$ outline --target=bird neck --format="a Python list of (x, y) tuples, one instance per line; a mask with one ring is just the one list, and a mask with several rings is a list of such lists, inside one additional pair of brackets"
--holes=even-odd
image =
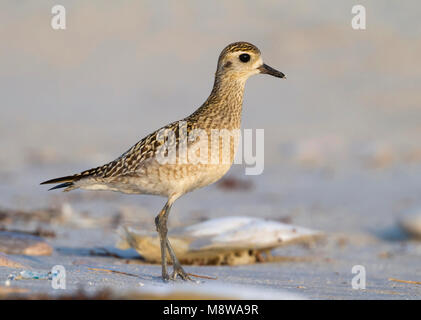
[(239, 129), (241, 125), (241, 117), (243, 98), (245, 83), (245, 79), (240, 79), (227, 75), (222, 75), (217, 73), (215, 79), (213, 88), (210, 95), (203, 105), (194, 113), (189, 118), (197, 120), (200, 118), (206, 118), (211, 127), (231, 129)]

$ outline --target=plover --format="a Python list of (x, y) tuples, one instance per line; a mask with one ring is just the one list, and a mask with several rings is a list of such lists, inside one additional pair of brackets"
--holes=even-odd
[[(285, 78), (284, 74), (263, 63), (259, 49), (251, 43), (245, 42), (235, 42), (224, 48), (219, 56), (213, 89), (207, 100), (193, 113), (180, 121), (174, 122), (150, 134), (141, 140), (115, 160), (104, 165), (72, 175), (45, 181), (40, 184), (60, 183), (49, 190), (64, 188), (64, 192), (76, 189), (99, 190), (109, 190), (132, 194), (147, 194), (167, 197), (167, 202), (155, 219), (156, 228), (159, 234), (161, 253), (162, 276), (164, 280), (175, 279), (179, 276), (184, 280), (190, 280), (190, 275), (184, 271), (175, 254), (167, 237), (167, 221), (170, 210), (176, 199), (189, 192), (216, 182), (228, 171), (232, 164), (234, 157), (235, 147), (234, 142), (230, 140), (229, 151), (229, 161), (222, 161), (221, 154), (212, 152), (211, 136), (215, 130), (240, 130), (244, 88), (246, 80), (254, 74), (267, 74), (280, 78)], [(181, 159), (182, 153), (176, 148), (175, 161), (162, 161), (162, 155), (167, 157), (171, 146), (181, 147), (182, 143), (186, 148), (186, 154), (192, 156), (189, 152), (193, 149), (200, 154), (202, 149), (198, 148), (198, 144), (207, 146), (205, 150), (207, 162)], [(201, 136), (197, 140), (183, 139), (183, 135), (195, 132), (204, 132), (208, 138)], [(173, 265), (173, 272), (170, 277), (167, 271), (167, 249)], [(217, 149), (223, 149), (218, 139)], [(179, 125), (184, 122), (184, 126)]]

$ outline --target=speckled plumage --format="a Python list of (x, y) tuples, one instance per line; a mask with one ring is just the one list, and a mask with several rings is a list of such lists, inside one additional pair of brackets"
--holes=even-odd
[[(234, 141), (230, 141), (230, 161), (223, 162), (211, 154), (211, 133), (213, 129), (221, 129), (233, 130), (240, 129), (244, 88), (247, 78), (254, 74), (261, 73), (268, 73), (283, 78), (283, 74), (263, 64), (258, 47), (246, 42), (237, 42), (229, 45), (220, 53), (213, 89), (209, 97), (197, 110), (187, 117), (172, 123), (148, 135), (115, 160), (102, 166), (87, 170), (74, 175), (50, 180), (43, 183), (62, 183), (51, 189), (62, 188), (68, 191), (78, 188), (92, 190), (108, 190), (128, 193), (162, 195), (168, 198), (168, 202), (157, 218), (157, 228), (160, 234), (163, 259), (163, 277), (166, 278), (165, 247), (167, 247), (173, 261), (175, 276), (180, 275), (184, 278), (188, 278), (177, 262), (166, 236), (166, 217), (173, 202), (184, 194), (217, 181), (228, 171), (234, 158), (235, 146)], [(174, 133), (174, 139), (166, 143), (178, 146), (183, 141), (180, 137), (185, 134), (179, 126), (180, 121), (185, 124), (186, 135), (197, 129), (204, 130), (208, 136), (208, 154), (209, 160), (218, 160), (215, 162), (194, 164), (190, 163), (180, 163), (178, 153), (176, 163), (163, 164), (156, 160), (157, 153), (165, 141), (158, 139), (158, 134), (164, 131)], [(195, 144), (205, 142), (199, 139), (198, 141), (188, 141), (187, 149), (192, 148)], [(249, 60), (242, 62), (239, 55), (247, 55)]]
[[(186, 190), (162, 190), (156, 187), (157, 183), (168, 183), (167, 179), (183, 179), (190, 173), (193, 177), (203, 170), (209, 171), (209, 175), (215, 172), (215, 177), (210, 177), (206, 180), (210, 183), (220, 178), (229, 168), (225, 165), (193, 165), (197, 168), (186, 165), (177, 165), (171, 164), (158, 166), (152, 159), (155, 155), (157, 148), (161, 146), (163, 142), (156, 139), (157, 133), (162, 129), (174, 131), (176, 137), (179, 138), (179, 121), (176, 121), (148, 135), (115, 160), (104, 165), (90, 169), (69, 177), (70, 184), (64, 191), (69, 191), (77, 188), (120, 191), (130, 193), (156, 194), (166, 196), (170, 196), (190, 191), (191, 187), (183, 188)], [(225, 73), (223, 61), (227, 54), (239, 51), (260, 54), (259, 50), (254, 45), (244, 42), (237, 42), (228, 46), (222, 51), (218, 60), (218, 66), (213, 89), (209, 97), (202, 106), (189, 116), (181, 120), (187, 122), (187, 134), (194, 129), (205, 129), (210, 136), (210, 129), (239, 129), (241, 124), (241, 115), (245, 78), (236, 79), (231, 75)], [(191, 181), (191, 177), (186, 177)]]

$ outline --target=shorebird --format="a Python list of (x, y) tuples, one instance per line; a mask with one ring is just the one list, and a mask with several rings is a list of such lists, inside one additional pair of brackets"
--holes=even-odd
[[(234, 158), (235, 142), (230, 140), (229, 151), (229, 161), (221, 161), (221, 155), (212, 151), (209, 143), (213, 130), (239, 130), (241, 125), (241, 117), (245, 82), (251, 76), (257, 74), (267, 74), (280, 78), (285, 78), (284, 74), (263, 63), (260, 50), (252, 44), (247, 42), (235, 42), (224, 48), (219, 56), (213, 88), (209, 97), (197, 110), (187, 117), (179, 121), (173, 122), (150, 134), (141, 140), (115, 160), (104, 165), (75, 174), (46, 181), (40, 184), (59, 184), (49, 190), (64, 188), (64, 192), (76, 189), (97, 190), (109, 190), (132, 194), (141, 194), (158, 195), (167, 197), (167, 202), (155, 219), (155, 224), (160, 240), (162, 276), (164, 280), (175, 280), (178, 276), (184, 280), (191, 280), (189, 274), (185, 272), (177, 258), (167, 236), (167, 221), (170, 210), (175, 200), (187, 193), (215, 182), (225, 175), (231, 166)], [(196, 150), (200, 153), (202, 149), (196, 146), (205, 146), (206, 162), (201, 161), (193, 163), (186, 161), (181, 161), (181, 151), (175, 153), (175, 162), (162, 161), (162, 156), (168, 156), (171, 145), (180, 148), (182, 144), (186, 146), (187, 151)], [(200, 138), (193, 141), (182, 139), (182, 135), (200, 131), (204, 132), (208, 138)], [(167, 249), (173, 266), (173, 273), (169, 276), (167, 269)], [(218, 139), (217, 148), (222, 149)], [(179, 123), (185, 123), (183, 130)]]

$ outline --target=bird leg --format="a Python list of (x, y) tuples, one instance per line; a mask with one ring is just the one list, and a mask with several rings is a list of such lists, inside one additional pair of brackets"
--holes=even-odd
[(159, 214), (156, 216), (155, 221), (156, 228), (159, 235), (160, 241), (161, 255), (162, 277), (165, 281), (169, 280), (169, 276), (167, 271), (166, 248), (167, 229), (166, 220), (166, 213), (169, 209), (170, 205), (169, 207), (168, 201), (166, 204)]
[(189, 275), (185, 272), (176, 256), (174, 251), (167, 237), (167, 248), (169, 253), (172, 260), (173, 266), (173, 272), (171, 276), (171, 279), (175, 280), (177, 277), (178, 274), (183, 280), (192, 280)]
[(173, 249), (169, 241), (167, 236), (168, 230), (167, 225), (167, 221), (171, 206), (168, 201), (164, 207), (155, 219), (156, 226), (159, 236), (160, 240), (161, 254), (162, 276), (164, 280), (169, 280), (170, 278), (167, 272), (167, 267), (166, 252), (167, 248), (173, 264), (173, 272), (171, 276), (172, 281), (176, 279), (178, 275), (184, 280), (192, 280), (186, 272), (185, 272), (177, 258)]

